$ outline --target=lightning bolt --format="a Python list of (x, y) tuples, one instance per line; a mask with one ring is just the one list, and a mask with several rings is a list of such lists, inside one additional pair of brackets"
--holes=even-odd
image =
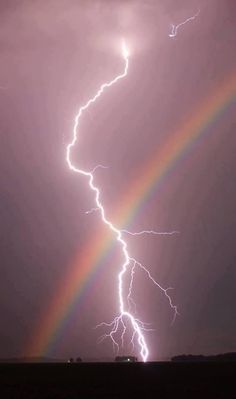
[(107, 167), (109, 166), (99, 165), (101, 164), (97, 165), (94, 167), (90, 173), (92, 173), (93, 174), (96, 170), (100, 168), (105, 169), (109, 168)]
[(148, 235), (172, 235), (177, 234), (180, 232), (176, 230), (168, 232), (160, 232), (152, 230), (145, 230), (137, 232), (131, 232), (125, 229), (122, 229), (121, 232), (134, 236), (139, 236), (147, 234)]
[[(129, 255), (127, 243), (123, 237), (124, 234), (138, 235), (145, 234), (161, 234), (154, 231), (145, 231), (134, 233), (124, 230), (119, 229), (106, 217), (106, 213), (100, 199), (100, 189), (94, 184), (94, 173), (97, 168), (103, 166), (99, 165), (91, 171), (85, 171), (74, 166), (71, 160), (71, 152), (78, 140), (77, 134), (80, 120), (85, 110), (89, 108), (91, 104), (95, 103), (105, 90), (127, 76), (129, 65), (129, 53), (124, 40), (122, 43), (122, 54), (124, 61), (124, 69), (122, 73), (109, 82), (102, 84), (96, 94), (84, 105), (80, 109), (75, 117), (73, 129), (73, 138), (66, 148), (66, 160), (69, 167), (72, 171), (83, 176), (88, 179), (88, 185), (94, 194), (96, 206), (92, 210), (87, 212), (99, 211), (102, 219), (103, 223), (107, 225), (114, 234), (123, 254), (124, 261), (117, 276), (118, 282), (119, 313), (112, 322), (108, 323), (103, 322), (95, 327), (104, 326), (110, 329), (110, 332), (105, 334), (100, 338), (100, 342), (109, 337), (113, 343), (113, 347), (119, 351), (119, 345), (116, 338), (116, 334), (121, 330), (121, 345), (124, 346), (124, 338), (129, 325), (132, 331), (131, 345), (134, 347), (134, 341), (136, 340), (139, 347), (139, 352), (143, 361), (147, 360), (149, 353), (148, 347), (144, 335), (144, 331), (150, 330), (145, 323), (138, 319), (131, 313), (131, 303), (136, 309), (136, 306), (132, 298), (132, 292), (135, 270), (138, 266), (147, 276), (164, 294), (174, 312), (174, 319), (177, 314), (177, 307), (173, 304), (168, 292), (171, 288), (163, 288), (151, 275), (147, 268)], [(124, 288), (124, 276), (130, 271), (130, 281), (128, 293), (125, 301)], [(163, 234), (172, 234), (176, 233), (174, 230), (173, 232)], [(126, 301), (128, 306), (126, 308)]]
[(169, 37), (174, 38), (172, 37), (176, 37), (177, 33), (177, 32), (179, 28), (180, 27), (193, 20), (199, 15), (200, 11), (199, 9), (198, 12), (194, 15), (193, 16), (188, 18), (184, 21), (180, 23), (177, 25), (171, 24), (172, 29), (171, 30), (171, 34), (170, 32)]

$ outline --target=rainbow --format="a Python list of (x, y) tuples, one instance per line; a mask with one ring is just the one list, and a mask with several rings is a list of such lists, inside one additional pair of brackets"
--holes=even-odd
[[(236, 71), (224, 80), (218, 88), (212, 92), (176, 131), (172, 133), (162, 146), (155, 151), (154, 154), (143, 167), (134, 183), (130, 185), (122, 199), (113, 219), (121, 226), (129, 224), (141, 210), (147, 200), (155, 191), (163, 179), (183, 156), (191, 150), (199, 139), (205, 137), (209, 130), (219, 119), (231, 105), (235, 105), (236, 95)], [(110, 251), (114, 242), (109, 231), (105, 233), (98, 230), (91, 237), (88, 244), (69, 267), (63, 280), (56, 288), (52, 299), (45, 313), (42, 314), (34, 331), (24, 350), (24, 355), (31, 356), (41, 356), (47, 354), (64, 327), (76, 304), (81, 303), (89, 284), (94, 280)]]

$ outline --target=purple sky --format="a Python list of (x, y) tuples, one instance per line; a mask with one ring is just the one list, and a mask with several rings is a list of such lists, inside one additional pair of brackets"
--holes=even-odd
[[(92, 197), (83, 178), (71, 174), (65, 162), (65, 146), (70, 141), (75, 113), (96, 91), (101, 83), (112, 78), (123, 70), (123, 61), (119, 54), (121, 38), (125, 37), (131, 51), (129, 76), (105, 94), (93, 109), (89, 110), (81, 124), (80, 145), (74, 153), (74, 162), (89, 170), (99, 163), (110, 168), (97, 172), (97, 180), (102, 190), (104, 203), (109, 211), (122, 198), (125, 188), (137, 177), (142, 164), (147, 162), (154, 148), (165, 141), (196, 107), (235, 69), (236, 5), (232, 0), (212, 0), (108, 1), (96, 0), (64, 1), (60, 0), (24, 1), (2, 0), (0, 6), (0, 45), (1, 49), (0, 98), (0, 178), (1, 190), (0, 213), (0, 315), (0, 357), (18, 356), (32, 333), (39, 314), (45, 309), (53, 296), (57, 284), (63, 277), (76, 254), (88, 245), (90, 234), (99, 222), (97, 215), (84, 215), (93, 205)], [(174, 325), (170, 325), (172, 315), (163, 296), (138, 274), (135, 296), (142, 319), (151, 323), (155, 331), (147, 334), (152, 359), (164, 358), (181, 353), (210, 353), (235, 351), (236, 320), (235, 315), (236, 294), (235, 243), (236, 216), (235, 156), (235, 103), (219, 120), (194, 150), (175, 167), (142, 213), (138, 214), (131, 226), (135, 229), (177, 229), (182, 233), (175, 237), (128, 238), (129, 244), (135, 256), (147, 265), (160, 284), (174, 287), (173, 300), (178, 305), (180, 314)], [(110, 341), (97, 346), (98, 331), (92, 329), (99, 321), (112, 319), (117, 310), (117, 296), (111, 266), (119, 266), (118, 254), (104, 267), (81, 309), (79, 305), (51, 354), (56, 357), (78, 356), (95, 357), (113, 356)], [(196, 20), (179, 29), (176, 39), (168, 38), (171, 23), (179, 23), (199, 10), (200, 14)]]

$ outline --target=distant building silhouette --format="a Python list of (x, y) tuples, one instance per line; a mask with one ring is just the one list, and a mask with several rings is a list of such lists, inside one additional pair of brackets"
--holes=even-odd
[(77, 357), (75, 360), (72, 356), (69, 360), (68, 358), (68, 363), (72, 363), (77, 362), (77, 363), (82, 362), (82, 358), (81, 357)]
[(115, 361), (118, 362), (136, 362), (138, 361), (137, 357), (133, 356), (116, 356)]

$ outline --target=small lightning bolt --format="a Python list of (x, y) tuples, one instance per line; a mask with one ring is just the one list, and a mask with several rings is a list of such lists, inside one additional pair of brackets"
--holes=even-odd
[(131, 232), (125, 229), (122, 229), (121, 232), (134, 236), (139, 236), (147, 234), (148, 235), (170, 235), (179, 234), (179, 231), (176, 230), (168, 232), (162, 232), (151, 230), (145, 230), (137, 232)]
[(199, 9), (198, 12), (194, 15), (193, 16), (188, 18), (184, 21), (177, 25), (171, 24), (172, 29), (171, 30), (171, 34), (170, 32), (169, 37), (174, 38), (172, 37), (176, 37), (177, 33), (177, 32), (179, 28), (180, 27), (193, 20), (199, 15), (200, 11)]
[(101, 164), (97, 165), (92, 169), (90, 173), (92, 173), (93, 174), (96, 170), (100, 168), (104, 169), (108, 169), (108, 166), (100, 165)]
[[(134, 348), (135, 339), (139, 347), (139, 351), (143, 361), (147, 360), (149, 353), (148, 347), (143, 332), (150, 330), (145, 323), (138, 319), (131, 311), (131, 303), (135, 308), (136, 314), (136, 306), (132, 298), (132, 292), (135, 270), (138, 266), (147, 276), (164, 294), (168, 300), (170, 307), (174, 310), (174, 319), (177, 314), (177, 307), (173, 304), (168, 292), (171, 288), (166, 289), (156, 282), (147, 269), (139, 262), (129, 255), (127, 243), (123, 237), (123, 234), (139, 235), (144, 234), (162, 234), (154, 231), (145, 231), (134, 233), (124, 230), (118, 228), (106, 217), (106, 213), (100, 199), (100, 189), (94, 184), (94, 173), (97, 168), (103, 166), (99, 165), (89, 172), (74, 166), (71, 160), (71, 152), (78, 140), (78, 135), (77, 135), (80, 119), (85, 111), (100, 97), (105, 90), (127, 76), (129, 65), (129, 53), (124, 40), (122, 43), (122, 55), (124, 59), (124, 69), (122, 73), (109, 82), (102, 84), (96, 94), (83, 106), (79, 110), (74, 120), (73, 135), (72, 141), (68, 145), (66, 149), (66, 160), (69, 167), (72, 171), (86, 177), (90, 188), (94, 194), (96, 206), (85, 213), (90, 213), (99, 210), (103, 223), (107, 225), (114, 234), (117, 242), (120, 245), (124, 260), (117, 277), (118, 281), (119, 314), (109, 323), (101, 322), (96, 328), (100, 326), (104, 326), (110, 329), (110, 332), (105, 334), (100, 338), (100, 342), (108, 337), (112, 340), (113, 347), (119, 351), (119, 345), (116, 338), (116, 334), (121, 330), (121, 346), (124, 346), (124, 340), (127, 329), (130, 325), (132, 332), (131, 344)], [(124, 288), (124, 279), (127, 272), (131, 274), (128, 294), (125, 301)], [(174, 231), (169, 233), (161, 233), (164, 234), (172, 234), (177, 233)], [(127, 302), (128, 309), (125, 307)]]

